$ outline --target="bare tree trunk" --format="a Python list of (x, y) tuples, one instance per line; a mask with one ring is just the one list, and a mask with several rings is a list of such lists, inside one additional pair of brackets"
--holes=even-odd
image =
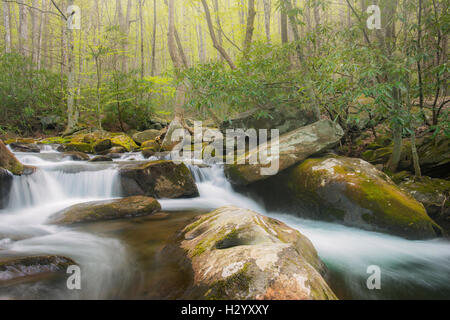
[(28, 28), (27, 13), (27, 9), (25, 5), (21, 4), (20, 6), (19, 4), (19, 28), (18, 26), (19, 32), (19, 51), (23, 56), (27, 56), (28, 54)]
[(47, 14), (46, 16), (45, 12), (47, 8), (47, 4), (46, 0), (42, 0), (42, 10), (40, 19), (39, 34), (39, 40), (37, 58), (37, 66), (39, 70), (40, 68), (41, 70), (43, 45), (45, 44), (44, 39), (44, 32), (46, 31), (45, 26), (47, 22), (46, 20), (47, 18)]
[[(74, 43), (73, 30), (67, 25), (65, 29), (67, 34), (67, 52), (68, 72), (67, 94), (68, 94), (67, 102), (68, 124), (67, 123), (66, 133), (72, 132), (77, 126), (78, 122), (78, 114), (77, 109), (74, 103), (75, 90), (74, 86), (75, 82), (74, 75)], [(68, 6), (73, 5), (74, 0), (68, 0)], [(69, 13), (69, 18), (71, 15)]]
[[(219, 13), (219, 5), (218, 0), (215, 0), (213, 1), (217, 27), (218, 33), (218, 41), (220, 46), (223, 46), (222, 31), (220, 30), (222, 30)], [(223, 59), (219, 52), (218, 55), (219, 59)]]
[[(168, 45), (169, 53), (171, 57), (174, 67), (177, 72), (183, 68), (183, 62), (181, 58), (177, 49), (176, 41), (175, 36), (175, 0), (169, 0), (168, 5), (169, 10), (168, 19)], [(184, 104), (184, 89), (183, 85), (179, 85), (176, 90), (175, 113), (175, 118), (182, 122), (184, 117), (184, 113), (182, 107)]]
[(282, 44), (284, 44), (288, 43), (288, 26), (287, 19), (288, 21), (287, 14), (283, 11), (285, 10), (281, 10), (280, 14), (281, 34), (281, 38)]
[(271, 0), (264, 0), (264, 14), (265, 18), (264, 22), (267, 41), (270, 45), (271, 41)]
[(142, 80), (144, 77), (144, 71), (145, 67), (144, 58), (144, 32), (143, 15), (142, 4), (142, 0), (139, 0), (138, 6), (139, 4), (139, 12), (140, 32), (140, 43), (141, 59), (140, 74)]
[(156, 73), (156, 36), (157, 16), (157, 11), (156, 0), (154, 0), (153, 5), (154, 14), (153, 15), (153, 28), (152, 47), (152, 65), (151, 74), (153, 77)]
[(38, 16), (37, 12), (35, 8), (38, 8), (38, 0), (33, 0), (32, 3), (32, 8), (30, 8), (31, 22), (31, 37), (32, 42), (31, 46), (32, 64), (37, 65), (38, 52), (39, 42), (39, 31)]
[(243, 47), (244, 53), (244, 55), (247, 55), (250, 50), (251, 47), (254, 30), (254, 25), (256, 14), (255, 5), (255, 1), (253, 0), (249, 0), (248, 3), (248, 8), (247, 23), (246, 34)]
[(11, 41), (11, 17), (10, 6), (9, 2), (3, 2), (3, 16), (4, 20), (5, 36), (5, 51), (6, 53), (10, 53), (12, 48)]
[(214, 31), (214, 27), (212, 22), (210, 13), (208, 5), (206, 2), (206, 0), (202, 0), (202, 2), (204, 9), (208, 26), (209, 31), (211, 39), (213, 43), (214, 48), (216, 48), (229, 65), (231, 69), (236, 69), (236, 67), (229, 55), (226, 52), (222, 46), (220, 46), (218, 42)]

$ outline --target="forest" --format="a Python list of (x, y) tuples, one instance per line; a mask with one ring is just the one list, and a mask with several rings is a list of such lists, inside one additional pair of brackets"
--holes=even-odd
[[(450, 298), (448, 281), (450, 252), (450, 109), (448, 43), (450, 23), (449, 0), (1, 0), (0, 43), (0, 282), (3, 267), (21, 265), (25, 261), (8, 258), (8, 252), (39, 255), (37, 265), (55, 264), (59, 269), (76, 264), (89, 275), (81, 281), (90, 290), (77, 294), (45, 282), (24, 281), (36, 290), (27, 295), (21, 286), (8, 285), (0, 297), (108, 299), (112, 298), (189, 299), (361, 299)], [(282, 276), (292, 277), (295, 268), (308, 279), (317, 274), (310, 291), (279, 278), (267, 283), (275, 269), (260, 270), (258, 261), (268, 253), (283, 256), (272, 243), (289, 244), (287, 256), (302, 262), (284, 269)], [(279, 135), (257, 140), (255, 149), (244, 139), (244, 150), (232, 149), (233, 163), (223, 163), (228, 150), (218, 149), (214, 142), (227, 142), (226, 130), (278, 130)], [(183, 135), (196, 135), (194, 128), (201, 121), (203, 133), (216, 138), (189, 142), (181, 155), (194, 151), (204, 158), (199, 162), (176, 163), (173, 157), (175, 129), (181, 129)], [(255, 159), (272, 146), (277, 146), (279, 172), (269, 177), (259, 173), (264, 164), (242, 164), (239, 160)], [(140, 270), (146, 270), (142, 288), (137, 286), (136, 274), (117, 278), (113, 275), (129, 267), (129, 254), (137, 258)], [(384, 290), (366, 289), (367, 266), (381, 265)], [(73, 235), (55, 228), (38, 251), (34, 242), (48, 232), (47, 224), (68, 227), (82, 223)], [(186, 287), (186, 274), (173, 271), (177, 269), (192, 271), (200, 285)], [(167, 236), (181, 230), (186, 238), (175, 249)], [(187, 267), (169, 255), (182, 248), (191, 264)], [(24, 220), (41, 231), (22, 230)], [(396, 261), (406, 264), (413, 276), (407, 276)], [(155, 267), (154, 258), (162, 252), (166, 258)], [(285, 266), (292, 260), (279, 258), (274, 265)], [(66, 246), (55, 250), (54, 243), (63, 239)], [(385, 245), (385, 251), (371, 246), (376, 242)], [(106, 272), (108, 263), (116, 266), (111, 273)], [(303, 233), (293, 237), (291, 227)], [(249, 254), (257, 261), (242, 261)], [(87, 250), (79, 249), (90, 238)]]

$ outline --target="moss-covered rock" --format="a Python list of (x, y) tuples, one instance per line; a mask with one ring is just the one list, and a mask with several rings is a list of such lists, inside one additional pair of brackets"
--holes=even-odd
[[(338, 125), (328, 120), (324, 120), (296, 130), (280, 137), (278, 146), (279, 152), (272, 155), (272, 141), (261, 145), (238, 158), (234, 164), (227, 164), (225, 167), (225, 172), (229, 180), (236, 185), (248, 185), (257, 181), (267, 179), (276, 173), (284, 170), (306, 159), (312, 155), (325, 151), (333, 147), (340, 141), (344, 134), (342, 128)], [(260, 159), (270, 158), (274, 168), (273, 172), (264, 172), (270, 166)]]
[(9, 151), (6, 147), (4, 143), (0, 139), (0, 168), (3, 168), (15, 175), (22, 175), (24, 172), (25, 168), (23, 164), (18, 161), (14, 154)]
[(136, 196), (117, 200), (100, 201), (78, 204), (68, 208), (52, 216), (48, 219), (47, 223), (59, 225), (68, 225), (91, 222), (136, 217), (150, 215), (161, 210), (161, 207), (158, 201), (153, 198), (140, 196)]
[(179, 260), (191, 265), (193, 281), (190, 287), (185, 291), (183, 299), (244, 300), (259, 300), (263, 299), (276, 300), (323, 300), (336, 299), (335, 295), (322, 277), (326, 270), (311, 242), (299, 232), (276, 220), (262, 216), (252, 211), (233, 207), (224, 207), (204, 216), (200, 216), (197, 221), (186, 227), (182, 233), (179, 244), (186, 257)]
[(160, 151), (160, 147), (159, 143), (154, 140), (148, 140), (150, 141), (145, 141), (141, 146), (142, 150), (146, 149), (149, 150), (153, 150), (154, 152), (158, 152)]
[(67, 144), (66, 144), (64, 148), (64, 150), (69, 151), (76, 151), (86, 153), (93, 153), (94, 151), (93, 146), (90, 144), (82, 142), (71, 142)]
[(145, 195), (160, 198), (186, 198), (199, 196), (198, 190), (190, 170), (183, 164), (176, 164), (171, 161), (152, 161), (144, 164), (132, 165), (125, 166), (120, 169), (121, 184), (123, 193), (128, 196), (135, 195)]
[(372, 165), (360, 159), (330, 156), (323, 158), (309, 159), (290, 170), (287, 174), (284, 182), (292, 193), (298, 203), (309, 204), (311, 209), (318, 211), (318, 215), (321, 219), (331, 221), (338, 221), (347, 225), (358, 227), (368, 230), (390, 233), (412, 239), (420, 239), (437, 237), (442, 235), (442, 230), (427, 214), (424, 207), (407, 193), (403, 192), (392, 182), (388, 176), (378, 170)]
[(425, 207), (429, 216), (435, 220), (445, 231), (447, 235), (450, 235), (450, 181), (446, 180), (427, 177), (423, 177), (419, 178), (415, 177), (410, 177), (409, 179), (405, 179), (400, 183), (400, 187), (408, 192), (418, 201), (422, 203)]
[(94, 150), (97, 154), (105, 151), (108, 150), (112, 147), (112, 143), (110, 139), (104, 139), (96, 141), (95, 141), (93, 145)]
[(157, 140), (155, 139), (161, 135), (161, 134), (160, 130), (157, 130), (151, 129), (141, 132), (135, 133), (132, 137), (135, 142), (140, 145), (147, 141), (152, 140)]
[(113, 136), (111, 139), (112, 146), (117, 146), (122, 147), (129, 152), (133, 151), (139, 148), (138, 146), (130, 136), (123, 134), (121, 135)]
[(36, 144), (27, 144), (15, 142), (9, 145), (11, 149), (15, 152), (34, 153), (40, 153), (41, 151), (38, 145)]

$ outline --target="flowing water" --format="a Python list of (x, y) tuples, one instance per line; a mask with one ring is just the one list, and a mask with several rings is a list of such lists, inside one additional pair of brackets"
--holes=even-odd
[[(200, 197), (192, 199), (160, 200), (163, 210), (171, 214), (126, 221), (100, 222), (81, 228), (69, 228), (45, 225), (47, 218), (58, 211), (78, 203), (116, 198), (122, 196), (118, 179), (118, 167), (125, 162), (144, 160), (139, 154), (127, 154), (112, 163), (87, 163), (70, 161), (49, 146), (39, 154), (15, 154), (23, 163), (36, 166), (40, 169), (31, 176), (15, 177), (8, 207), (0, 212), (0, 257), (13, 253), (27, 255), (58, 255), (70, 257), (80, 265), (83, 271), (82, 291), (70, 292), (62, 286), (42, 283), (13, 286), (2, 291), (0, 286), (0, 295), (21, 297), (21, 293), (27, 292), (27, 298), (76, 298), (87, 299), (156, 297), (159, 287), (143, 288), (148, 283), (155, 283), (154, 278), (163, 273), (156, 257), (162, 246), (161, 239), (167, 240), (168, 236), (187, 223), (195, 215), (227, 205), (232, 205), (253, 210), (282, 221), (306, 235), (313, 243), (329, 270), (329, 283), (340, 298), (361, 299), (450, 298), (450, 242), (443, 239), (423, 241), (412, 241), (384, 234), (369, 232), (336, 224), (307, 220), (286, 213), (268, 212), (260, 202), (244, 194), (235, 191), (226, 179), (220, 166), (205, 168), (189, 166), (198, 186)], [(368, 290), (366, 283), (368, 266), (378, 266), (381, 271), (381, 290)]]

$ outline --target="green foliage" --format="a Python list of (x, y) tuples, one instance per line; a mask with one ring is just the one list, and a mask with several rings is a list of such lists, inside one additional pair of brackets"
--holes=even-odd
[(26, 134), (43, 128), (39, 120), (48, 115), (61, 115), (62, 94), (61, 91), (61, 80), (59, 76), (46, 70), (36, 70), (29, 60), (16, 53), (4, 54), (0, 56), (0, 129), (3, 131), (9, 131)]

